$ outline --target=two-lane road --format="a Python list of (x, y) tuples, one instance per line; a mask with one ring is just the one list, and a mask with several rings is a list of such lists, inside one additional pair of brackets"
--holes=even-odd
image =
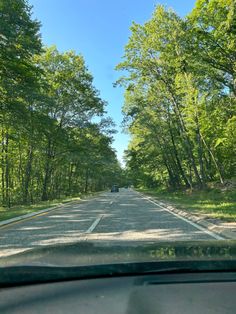
[(114, 193), (106, 192), (94, 198), (81, 201), (77, 203), (69, 204), (60, 209), (54, 210), (42, 215), (38, 216), (0, 228), (0, 257), (9, 255), (36, 247), (60, 243), (68, 243), (87, 240), (124, 241), (130, 241), (149, 240), (156, 241), (209, 240), (218, 239), (217, 235), (211, 233), (199, 226), (183, 219), (165, 209), (149, 198), (145, 197), (133, 190), (121, 189), (119, 193)]

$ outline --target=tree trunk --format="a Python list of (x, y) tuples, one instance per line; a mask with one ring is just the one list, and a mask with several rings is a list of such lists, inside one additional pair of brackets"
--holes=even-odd
[(173, 102), (173, 107), (175, 114), (178, 119), (180, 130), (183, 137), (187, 153), (191, 162), (195, 177), (199, 185), (202, 186), (202, 181), (200, 176), (199, 175), (198, 170), (196, 165), (194, 156), (192, 150), (192, 144), (187, 133), (187, 130), (181, 112), (178, 102), (175, 98), (175, 96), (170, 86), (165, 82), (169, 91), (171, 97)]
[(5, 161), (4, 157), (5, 147), (4, 130), (2, 128), (2, 141), (1, 158), (1, 187), (2, 199), (2, 203), (5, 204)]
[(42, 195), (41, 200), (44, 201), (48, 200), (48, 186), (50, 175), (50, 158), (48, 155), (47, 157), (45, 170), (44, 181), (43, 179)]
[(73, 163), (70, 163), (69, 168), (68, 184), (68, 191), (70, 195), (72, 188), (73, 169)]
[(85, 177), (85, 186), (84, 191), (86, 195), (88, 191), (88, 182), (89, 174), (89, 170), (90, 169), (86, 168)]
[(174, 154), (179, 170), (184, 181), (186, 187), (192, 189), (192, 186), (190, 181), (187, 177), (182, 167), (182, 165), (179, 157), (178, 150), (177, 150), (174, 138), (173, 131), (170, 124), (169, 115), (169, 111), (168, 113), (168, 122), (169, 130), (171, 138), (172, 146), (173, 146)]
[(10, 168), (8, 152), (9, 146), (9, 137), (8, 132), (6, 132), (5, 137), (5, 200), (6, 204), (10, 209), (11, 205), (10, 187)]
[(203, 150), (202, 141), (200, 133), (200, 128), (197, 116), (196, 118), (196, 126), (197, 126), (196, 130), (196, 134), (198, 146), (198, 156), (200, 171), (201, 178), (202, 182), (202, 186), (205, 187), (206, 181), (206, 177), (204, 169), (203, 154)]
[(174, 171), (172, 165), (170, 165), (174, 163), (174, 167), (177, 168), (176, 164), (171, 155), (170, 153), (169, 155), (165, 147), (164, 148), (160, 140), (157, 138), (158, 143), (161, 149), (161, 150), (163, 161), (165, 165), (169, 175), (169, 180), (171, 186), (176, 187), (180, 185), (180, 180), (178, 175), (176, 175), (176, 172), (178, 171)]
[(48, 188), (52, 172), (52, 166), (51, 164), (54, 157), (53, 151), (53, 147), (51, 139), (49, 139), (48, 142), (47, 152), (46, 159), (45, 172), (43, 182), (42, 193), (41, 200), (44, 201), (48, 200)]
[(23, 198), (23, 202), (26, 203), (28, 202), (29, 191), (29, 187), (31, 176), (32, 167), (33, 155), (33, 148), (31, 144), (28, 150), (27, 155), (28, 157), (26, 166), (25, 171), (24, 189)]
[(208, 145), (207, 144), (204, 138), (201, 133), (200, 133), (202, 140), (212, 159), (214, 164), (215, 164), (216, 169), (218, 173), (221, 184), (224, 184), (224, 182), (220, 169), (218, 165), (215, 157), (212, 151)]

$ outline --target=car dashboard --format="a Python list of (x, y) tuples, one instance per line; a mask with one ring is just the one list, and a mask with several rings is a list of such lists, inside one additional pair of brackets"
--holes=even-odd
[(68, 281), (34, 284), (11, 287), (2, 287), (0, 295), (0, 313), (40, 313), (45, 314), (50, 313), (61, 313), (112, 314), (145, 314), (192, 314), (207, 313), (211, 314), (235, 313), (236, 305), (235, 291), (236, 291), (236, 272), (202, 272), (200, 273), (190, 273), (147, 275), (143, 276), (128, 276), (73, 280)]

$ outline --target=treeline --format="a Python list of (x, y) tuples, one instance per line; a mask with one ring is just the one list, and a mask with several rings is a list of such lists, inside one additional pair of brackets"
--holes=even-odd
[(125, 103), (123, 109), (125, 116), (125, 125), (132, 137), (126, 155), (127, 169), (135, 184), (150, 187), (164, 184), (173, 188), (186, 187), (191, 188), (195, 186), (202, 188), (210, 181), (218, 181), (222, 183), (226, 180), (235, 176), (236, 158), (236, 22), (236, 0), (198, 0), (192, 12), (185, 18), (181, 18), (173, 11), (162, 6), (157, 6), (151, 19), (143, 25), (133, 23), (131, 30), (131, 35), (125, 49), (124, 60), (117, 66), (117, 70), (124, 70), (124, 76), (117, 82), (125, 86)]
[(115, 153), (111, 147), (113, 129), (114, 125), (110, 118), (103, 118), (106, 103), (101, 99), (98, 92), (93, 85), (93, 78), (86, 67), (83, 57), (72, 52), (59, 53), (56, 47), (43, 48), (40, 36), (40, 23), (31, 18), (31, 9), (26, 0), (0, 0), (0, 191), (0, 204), (10, 207), (13, 204), (19, 204), (51, 199), (79, 193), (104, 189), (109, 186), (119, 177), (120, 169)]

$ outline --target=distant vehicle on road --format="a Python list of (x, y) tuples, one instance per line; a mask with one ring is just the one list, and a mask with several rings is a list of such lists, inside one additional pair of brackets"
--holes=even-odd
[(118, 185), (113, 185), (111, 188), (111, 192), (119, 192), (119, 189)]

